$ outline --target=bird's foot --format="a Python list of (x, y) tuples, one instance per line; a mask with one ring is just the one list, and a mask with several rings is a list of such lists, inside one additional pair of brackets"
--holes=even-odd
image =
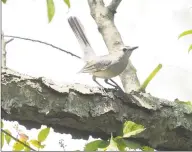
[(125, 92), (118, 86), (116, 86), (115, 89), (119, 90), (123, 92)]
[(102, 91), (104, 95), (107, 95), (106, 88), (102, 87), (98, 87), (100, 88), (98, 89)]

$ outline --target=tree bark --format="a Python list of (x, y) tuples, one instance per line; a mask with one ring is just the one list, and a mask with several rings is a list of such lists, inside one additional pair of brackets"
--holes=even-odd
[(87, 139), (89, 135), (106, 139), (109, 137), (112, 131), (115, 136), (121, 128), (124, 121), (129, 120), (144, 125), (146, 129), (145, 131), (129, 139), (139, 142), (144, 145), (148, 145), (159, 150), (192, 150), (192, 107), (176, 102), (172, 102), (154, 97), (147, 93), (133, 92), (127, 94), (123, 94), (112, 89), (107, 90), (107, 95), (96, 88), (92, 87), (84, 86), (80, 84), (62, 85), (56, 84), (44, 78), (33, 78), (29, 76), (20, 74), (9, 69), (2, 69), (2, 103), (1, 107), (2, 113), (2, 118), (10, 121), (15, 120), (29, 129), (32, 128), (39, 128), (42, 124), (52, 127), (56, 132), (73, 134), (73, 138), (83, 138)]

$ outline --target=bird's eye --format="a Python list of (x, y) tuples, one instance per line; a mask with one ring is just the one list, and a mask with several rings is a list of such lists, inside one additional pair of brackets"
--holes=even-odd
[(123, 51), (126, 52), (128, 50), (125, 48), (123, 48)]

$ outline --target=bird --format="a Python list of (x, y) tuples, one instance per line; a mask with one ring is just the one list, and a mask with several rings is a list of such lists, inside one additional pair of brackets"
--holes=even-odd
[[(110, 84), (109, 84), (108, 80), (121, 74), (125, 69), (128, 63), (129, 56), (132, 54), (133, 50), (137, 49), (139, 47), (135, 46), (137, 47), (124, 46), (119, 50), (110, 54), (102, 56), (96, 56), (91, 60), (87, 61), (85, 65), (78, 73), (89, 73), (93, 75), (92, 78), (98, 85), (102, 87), (102, 85), (97, 82), (96, 79), (97, 78), (103, 78), (106, 83), (115, 87), (114, 85)], [(116, 84), (115, 84), (116, 86), (118, 85)], [(112, 82), (114, 83), (113, 80)]]
[[(115, 77), (119, 75), (124, 71), (127, 66), (129, 58), (134, 50), (138, 48), (138, 46), (130, 47), (132, 46), (124, 46), (113, 52), (106, 55), (101, 56), (97, 56), (94, 51), (89, 42), (85, 33), (84, 28), (82, 24), (78, 18), (74, 16), (70, 16), (68, 19), (68, 22), (76, 37), (84, 53), (83, 61), (84, 60), (85, 61), (85, 65), (84, 66), (78, 73), (88, 73), (92, 75), (92, 77), (93, 81), (97, 83), (100, 87), (105, 88), (95, 79), (98, 78), (104, 79), (105, 83), (106, 83), (118, 89), (122, 90), (116, 82), (111, 79), (111, 78)], [(109, 80), (111, 80), (112, 83), (109, 83)]]

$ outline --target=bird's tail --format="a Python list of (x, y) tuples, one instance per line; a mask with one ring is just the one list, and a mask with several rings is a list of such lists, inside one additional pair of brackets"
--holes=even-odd
[(87, 59), (88, 61), (90, 57), (95, 56), (95, 54), (88, 40), (84, 31), (84, 29), (80, 21), (77, 17), (73, 16), (72, 16), (68, 18), (68, 22), (76, 37), (84, 53), (84, 58), (85, 62)]

